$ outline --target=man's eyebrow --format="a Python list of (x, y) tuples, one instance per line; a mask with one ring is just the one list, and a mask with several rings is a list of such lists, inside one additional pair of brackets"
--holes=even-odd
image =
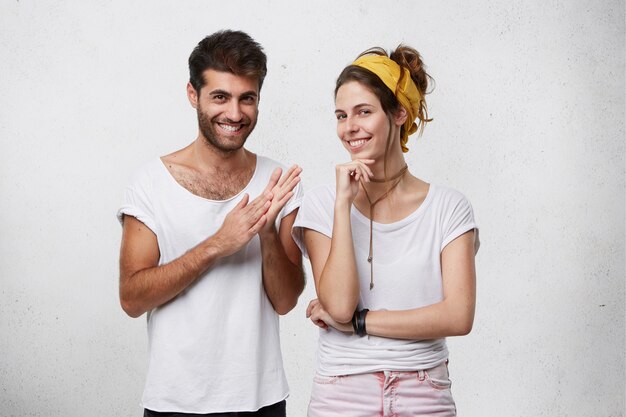
[(214, 89), (216, 90), (213, 90), (208, 94), (213, 95), (222, 95), (230, 97), (231, 95), (232, 94), (224, 90), (218, 89)]
[[(211, 90), (209, 94), (213, 96), (217, 95), (221, 95), (229, 98), (233, 96), (232, 93), (229, 92), (225, 90), (220, 89)], [(250, 97), (258, 98), (258, 93), (254, 90), (250, 90), (250, 91), (243, 92), (239, 97), (245, 98)]]
[(258, 93), (255, 91), (252, 90), (242, 93), (240, 97), (258, 97)]

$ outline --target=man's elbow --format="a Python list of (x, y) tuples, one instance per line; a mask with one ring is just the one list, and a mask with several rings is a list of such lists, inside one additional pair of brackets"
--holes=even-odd
[(126, 314), (132, 318), (137, 318), (141, 316), (145, 311), (140, 308), (133, 300), (126, 296), (120, 293), (120, 304), (123, 310)]
[(290, 311), (294, 309), (297, 304), (297, 298), (295, 298), (291, 300), (286, 300), (274, 306), (276, 313), (282, 316), (288, 314)]
[(276, 312), (280, 315), (285, 315), (295, 308), (297, 304), (299, 296), (300, 296), (304, 289), (305, 282), (304, 275), (301, 270), (298, 279), (297, 284), (292, 287), (293, 293), (289, 296), (284, 296), (280, 301), (273, 305)]
[(295, 288), (293, 293), (289, 296), (285, 296), (281, 298), (279, 302), (277, 302), (274, 306), (275, 311), (280, 315), (285, 315), (295, 308), (296, 304), (297, 306), (298, 299), (304, 288), (304, 282), (302, 285), (297, 288)]

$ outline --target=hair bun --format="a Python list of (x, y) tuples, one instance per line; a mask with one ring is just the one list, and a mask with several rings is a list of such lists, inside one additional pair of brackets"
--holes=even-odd
[(426, 71), (421, 56), (418, 51), (411, 47), (401, 44), (391, 53), (390, 58), (395, 61), (399, 65), (408, 69), (415, 84), (422, 95), (430, 93), (428, 90), (429, 84), (433, 84), (433, 79)]
[[(399, 65), (407, 69), (421, 96), (419, 110), (417, 116), (420, 121), (419, 125), (420, 133), (423, 129), (425, 124), (433, 120), (428, 117), (427, 104), (426, 106), (425, 95), (431, 92), (434, 80), (426, 71), (422, 58), (418, 51), (409, 46), (400, 44), (388, 57)], [(428, 89), (431, 85), (431, 90)]]

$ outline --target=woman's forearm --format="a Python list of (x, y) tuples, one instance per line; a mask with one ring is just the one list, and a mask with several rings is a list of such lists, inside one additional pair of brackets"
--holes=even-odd
[(318, 297), (330, 316), (337, 322), (345, 323), (350, 321), (358, 303), (359, 295), (359, 284), (354, 251), (350, 218), (351, 204), (336, 202), (334, 213), (334, 221), (330, 252), (318, 283)]

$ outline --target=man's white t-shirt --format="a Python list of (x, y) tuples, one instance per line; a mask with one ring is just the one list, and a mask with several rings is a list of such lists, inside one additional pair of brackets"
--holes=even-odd
[[(279, 337), (279, 319), (265, 292), (262, 281), (262, 266), (259, 237), (255, 236), (248, 244), (235, 254), (218, 260), (203, 275), (171, 301), (148, 312), (149, 365), (142, 403), (143, 408), (165, 412), (206, 413), (256, 410), (283, 400), (288, 396), (288, 387), (283, 368)], [(264, 190), (274, 169), (282, 165), (258, 155), (256, 169), (248, 185), (238, 194), (227, 200), (217, 201), (206, 199), (191, 193), (175, 180), (159, 158), (148, 163), (136, 175), (125, 191), (123, 206), (117, 211), (120, 222), (123, 215), (134, 216), (157, 235), (161, 266), (176, 259), (208, 237), (216, 233), (227, 215), (247, 192), (253, 200)], [(277, 229), (281, 219), (300, 206), (302, 191), (299, 183), (293, 195), (276, 220)]]
[[(462, 194), (452, 189), (431, 184), (427, 196), (418, 209), (402, 220), (388, 224), (373, 222), (374, 267), (374, 288), (370, 290), (370, 265), (367, 261), (369, 250), (370, 220), (352, 206), (350, 219), (357, 267), (361, 287), (358, 309), (381, 310), (408, 310), (433, 304), (443, 300), (440, 254), (448, 243), (466, 232), (477, 228), (470, 203)], [(363, 337), (331, 329), (319, 331), (317, 371), (320, 375), (331, 376), (365, 373), (387, 370), (406, 371), (428, 369), (436, 366), (447, 360), (448, 352), (445, 339), (425, 340), (402, 340), (367, 335)], [(294, 238), (303, 252), (308, 257), (303, 241), (303, 229), (308, 228), (332, 238), (335, 192), (335, 186), (321, 186), (307, 192), (300, 208), (292, 231)]]

